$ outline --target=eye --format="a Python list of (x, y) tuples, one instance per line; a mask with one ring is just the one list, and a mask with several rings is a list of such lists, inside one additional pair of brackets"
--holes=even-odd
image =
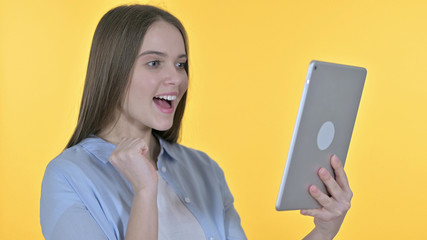
[(179, 62), (181, 63), (176, 63), (176, 67), (180, 69), (184, 69), (186, 62)]
[(148, 66), (154, 68), (158, 67), (160, 65), (160, 61), (158, 60), (154, 60), (156, 61), (151, 61), (147, 63)]

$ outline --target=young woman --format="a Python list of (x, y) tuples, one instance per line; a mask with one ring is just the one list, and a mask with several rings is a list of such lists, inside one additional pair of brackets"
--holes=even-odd
[[(94, 35), (81, 107), (77, 127), (65, 150), (48, 165), (43, 179), (41, 201), (41, 227), (46, 240), (69, 239), (186, 239), (246, 239), (239, 217), (234, 207), (233, 200), (222, 171), (217, 164), (202, 152), (187, 148), (177, 143), (181, 121), (184, 112), (188, 82), (188, 46), (186, 32), (180, 21), (166, 11), (147, 5), (120, 6), (109, 11), (101, 20)], [(331, 162), (336, 174), (336, 180), (324, 169), (319, 170), (319, 174), (332, 196), (327, 196), (314, 186), (310, 187), (310, 193), (323, 207), (319, 209), (303, 210), (301, 214), (314, 216), (315, 227), (306, 239), (332, 239), (338, 231), (350, 204), (352, 195), (342, 166), (336, 157), (332, 157)]]

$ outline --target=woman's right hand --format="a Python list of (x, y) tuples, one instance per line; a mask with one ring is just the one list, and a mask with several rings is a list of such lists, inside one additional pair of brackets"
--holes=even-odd
[(157, 195), (158, 177), (155, 166), (155, 163), (150, 161), (148, 146), (144, 140), (139, 138), (123, 138), (110, 156), (110, 161), (113, 166), (131, 183), (134, 193), (128, 224), (125, 236), (125, 240), (144, 239), (158, 239), (158, 222)]
[(134, 193), (146, 192), (157, 193), (158, 177), (154, 163), (149, 160), (149, 151), (148, 146), (143, 139), (137, 138), (123, 138), (117, 146), (110, 156), (109, 160), (112, 165), (131, 183)]

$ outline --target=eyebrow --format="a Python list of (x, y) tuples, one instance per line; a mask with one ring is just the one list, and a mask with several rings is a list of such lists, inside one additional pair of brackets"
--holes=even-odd
[[(145, 55), (149, 55), (151, 54), (158, 55), (162, 57), (166, 57), (167, 55), (166, 53), (158, 51), (148, 50), (149, 51), (145, 51), (138, 55), (138, 58)], [(177, 57), (179, 58), (187, 58), (187, 55), (186, 54), (182, 54)]]

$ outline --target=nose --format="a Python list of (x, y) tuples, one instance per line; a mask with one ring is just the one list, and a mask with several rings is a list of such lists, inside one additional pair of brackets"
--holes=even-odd
[(170, 64), (172, 65), (168, 67), (167, 70), (164, 80), (164, 84), (169, 85), (180, 85), (182, 82), (187, 81), (187, 74), (185, 70), (174, 65), (175, 64)]

